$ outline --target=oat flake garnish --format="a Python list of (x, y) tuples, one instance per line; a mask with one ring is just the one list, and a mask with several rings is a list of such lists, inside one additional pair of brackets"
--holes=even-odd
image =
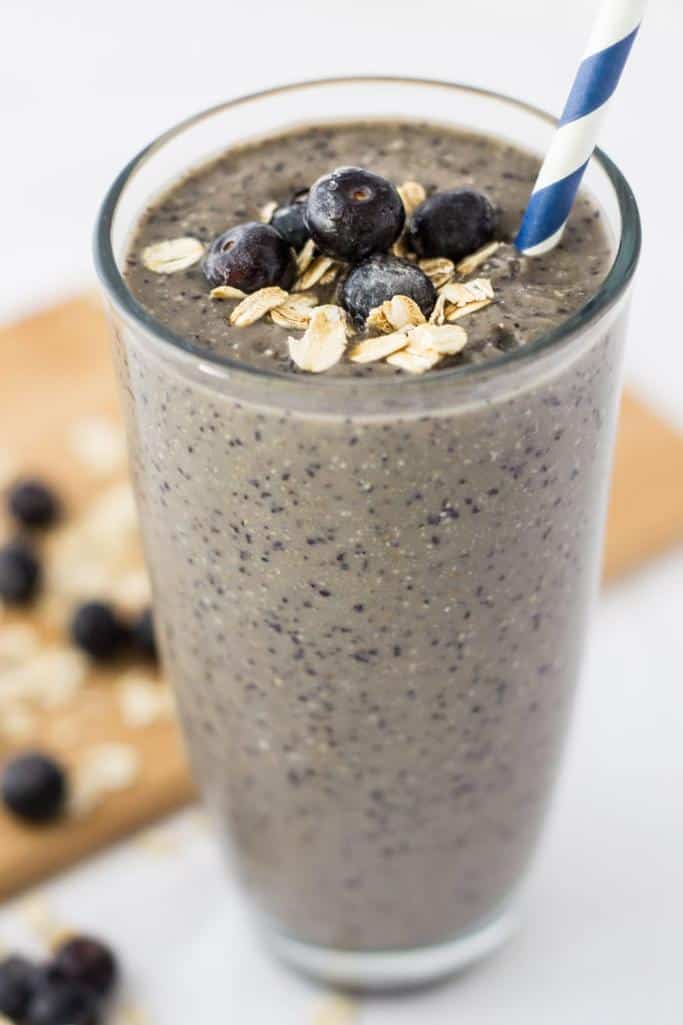
[(466, 257), (457, 264), (455, 270), (462, 276), (467, 276), (485, 264), (488, 259), (495, 253), (502, 243), (498, 241), (494, 241), (489, 243), (474, 253)]
[(418, 261), (418, 266), (426, 275), (432, 283), (434, 287), (438, 289), (451, 280), (455, 272), (455, 265), (450, 259), (437, 257), (425, 259)]
[(397, 188), (402, 201), (407, 219), (417, 208), (426, 198), (426, 191), (420, 183), (413, 181), (407, 181)]
[(230, 324), (238, 328), (248, 326), (255, 323), (263, 317), (271, 310), (285, 302), (288, 298), (288, 292), (276, 286), (271, 286), (257, 291), (249, 295), (234, 308), (230, 315)]
[(263, 223), (267, 224), (270, 223), (272, 216), (278, 205), (276, 201), (270, 201), (263, 206), (259, 211), (259, 220)]
[(418, 353), (412, 350), (406, 348), (391, 355), (387, 358), (386, 362), (391, 365), (413, 374), (421, 374), (432, 368), (441, 358), (441, 354), (434, 351), (427, 351)]
[(375, 362), (403, 349), (407, 346), (410, 337), (403, 331), (396, 331), (392, 333), (369, 338), (357, 344), (350, 352), (349, 357), (352, 362), (359, 363)]
[(298, 275), (299, 277), (306, 271), (313, 261), (315, 253), (315, 244), (313, 239), (308, 239), (301, 250), (297, 255), (296, 259)]
[(312, 308), (318, 305), (318, 298), (312, 293), (302, 293), (295, 296), (290, 296), (287, 301), (271, 310), (269, 315), (272, 322), (281, 327), (291, 330), (306, 330), (311, 318)]
[(377, 307), (371, 310), (366, 322), (368, 327), (386, 334), (425, 322), (425, 318), (420, 308), (414, 300), (407, 296), (398, 294)]
[(142, 259), (146, 268), (154, 273), (165, 274), (174, 273), (191, 267), (201, 259), (204, 253), (204, 246), (200, 241), (191, 237), (182, 237), (171, 240), (167, 240), (148, 246), (143, 250)]
[(235, 287), (227, 285), (214, 287), (209, 294), (211, 299), (218, 300), (241, 300), (245, 298), (247, 293)]
[(409, 333), (409, 350), (422, 354), (434, 351), (442, 355), (454, 355), (460, 352), (467, 344), (468, 338), (466, 331), (458, 325), (452, 325), (448, 324), (441, 326), (429, 324), (424, 324), (416, 327)]
[(323, 372), (339, 362), (345, 350), (347, 342), (347, 329), (345, 312), (339, 307), (334, 305), (324, 305), (315, 308), (312, 312), (310, 323), (304, 335), (300, 338), (288, 338), (290, 358), (300, 369), (314, 373)]
[(398, 258), (415, 261), (416, 257), (414, 253), (409, 249), (407, 239), (405, 234), (402, 234), (399, 238), (393, 245), (391, 249), (391, 253)]
[(492, 300), (487, 299), (479, 301), (472, 302), (462, 307), (453, 307), (446, 315), (446, 320), (451, 323), (491, 305)]
[(294, 285), (292, 291), (295, 293), (306, 291), (321, 281), (321, 280), (336, 262), (330, 257), (322, 256), (318, 256), (313, 260), (305, 271), (301, 273)]

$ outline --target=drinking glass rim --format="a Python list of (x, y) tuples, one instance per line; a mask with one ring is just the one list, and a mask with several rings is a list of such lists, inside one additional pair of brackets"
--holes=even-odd
[[(509, 104), (554, 126), (558, 120), (544, 109), (503, 93), (462, 83), (428, 78), (385, 75), (351, 75), (302, 80), (248, 93), (202, 110), (176, 123), (142, 148), (121, 170), (106, 193), (96, 220), (94, 239), (94, 261), (102, 287), (121, 315), (151, 333), (158, 341), (183, 355), (217, 367), (234, 377), (242, 376), (267, 381), (270, 385), (291, 390), (310, 389), (311, 381), (302, 381), (300, 375), (253, 366), (194, 344), (153, 317), (137, 300), (129, 289), (117, 265), (111, 239), (113, 221), (121, 195), (132, 176), (165, 144), (200, 122), (233, 107), (279, 95), (317, 87), (361, 85), (402, 85), (447, 89)], [(637, 266), (642, 244), (642, 228), (638, 206), (630, 185), (618, 167), (600, 147), (592, 155), (606, 175), (615, 193), (621, 218), (621, 234), (616, 254), (609, 271), (596, 293), (581, 307), (555, 327), (544, 332), (528, 344), (481, 363), (453, 367), (430, 374), (366, 378), (362, 382), (364, 393), (423, 387), (431, 382), (476, 385), (479, 380), (502, 377), (504, 372), (521, 367), (540, 354), (553, 350), (597, 320), (617, 303), (628, 287)], [(318, 374), (315, 383), (333, 393), (359, 385), (356, 378)]]

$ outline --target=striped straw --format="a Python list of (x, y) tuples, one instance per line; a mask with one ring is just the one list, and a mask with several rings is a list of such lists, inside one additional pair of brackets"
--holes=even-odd
[(599, 14), (556, 132), (534, 188), (515, 242), (518, 249), (526, 255), (537, 256), (549, 251), (560, 241), (583, 176), (594, 150), (609, 102), (615, 91), (640, 26), (647, 0), (605, 0)]

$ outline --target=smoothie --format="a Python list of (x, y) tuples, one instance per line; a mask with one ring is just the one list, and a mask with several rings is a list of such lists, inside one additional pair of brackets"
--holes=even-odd
[[(599, 210), (587, 194), (579, 199), (561, 247), (541, 259), (524, 260), (510, 244), (539, 166), (535, 155), (490, 137), (414, 121), (366, 122), (302, 127), (228, 152), (191, 171), (145, 211), (135, 230), (124, 269), (128, 288), (147, 315), (187, 341), (201, 362), (190, 372), (119, 325), (117, 355), (129, 423), (133, 465), (168, 674), (174, 683), (194, 771), (252, 899), (271, 929), (307, 944), (347, 951), (399, 950), (440, 944), (466, 935), (501, 913), (524, 875), (534, 848), (560, 755), (598, 571), (623, 333), (622, 316), (513, 368), (499, 360), (563, 323), (598, 290), (614, 254)], [(489, 281), (494, 297), (456, 322), (467, 331), (467, 343), (417, 378), (385, 360), (355, 363), (347, 350), (324, 374), (305, 373), (290, 356), (289, 331), (267, 315), (242, 328), (228, 325), (232, 303), (212, 297), (200, 261), (169, 274), (150, 271), (142, 254), (165, 239), (192, 238), (206, 247), (234, 224), (268, 220), (275, 205), (293, 202), (320, 176), (349, 165), (368, 169), (395, 184), (419, 183), (427, 195), (464, 186), (484, 193), (495, 212), (492, 245), (468, 277)], [(258, 400), (212, 361), (223, 356), (267, 376)], [(315, 287), (318, 303), (335, 304), (350, 268), (330, 266)], [(355, 324), (354, 346), (369, 330)]]

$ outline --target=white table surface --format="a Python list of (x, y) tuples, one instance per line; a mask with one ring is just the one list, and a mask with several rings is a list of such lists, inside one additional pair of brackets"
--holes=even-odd
[[(584, 0), (556, 4), (543, 0), (467, 0), (328, 2), (261, 0), (260, 4), (204, 0), (197, 6), (158, 0), (94, 3), (90, 0), (2, 0), (0, 7), (0, 317), (4, 319), (91, 283), (89, 236), (98, 201), (114, 173), (148, 138), (186, 114), (228, 96), (285, 80), (356, 71), (395, 72), (470, 80), (559, 110), (595, 4)], [(529, 886), (525, 927), (508, 949), (457, 982), (420, 995), (361, 1002), (358, 1025), (675, 1025), (683, 1020), (682, 924), (683, 920), (683, 554), (680, 550), (607, 593), (601, 600), (565, 764), (546, 838)], [(225, 879), (210, 835), (197, 812), (187, 812), (162, 826), (163, 844), (126, 843), (40, 888), (60, 920), (110, 936), (126, 963), (126, 993), (146, 1010), (151, 1025), (312, 1024), (321, 991), (274, 966), (251, 939), (238, 894)], [(636, 187), (646, 227), (646, 247), (634, 306), (627, 366), (629, 377), (659, 408), (683, 425), (683, 342), (679, 320), (681, 212), (673, 193), (679, 183), (682, 7), (679, 0), (654, 2), (605, 132), (605, 145)], [(10, 903), (0, 910), (0, 941), (30, 943), (23, 915)]]

